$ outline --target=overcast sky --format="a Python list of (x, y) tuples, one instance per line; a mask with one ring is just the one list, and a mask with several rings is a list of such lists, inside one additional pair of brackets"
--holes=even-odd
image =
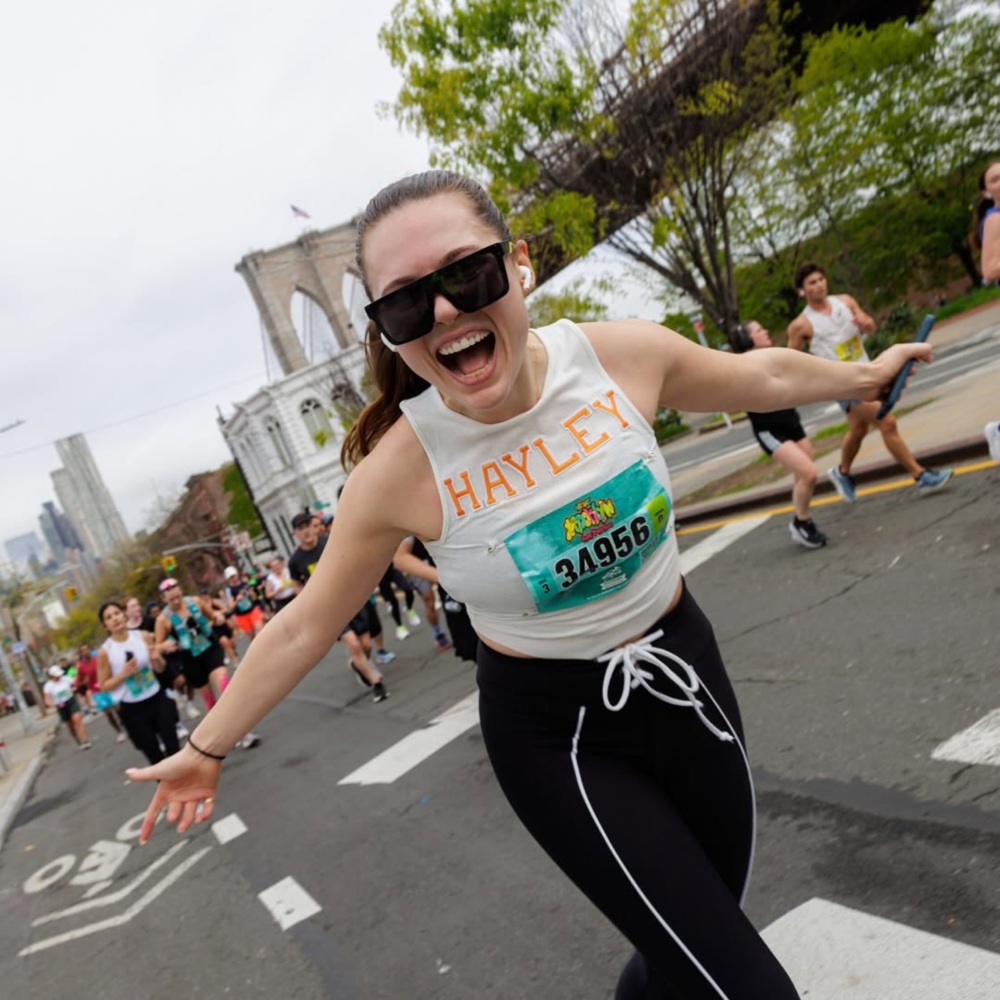
[(59, 465), (52, 441), (74, 433), (85, 432), (99, 467), (131, 531), (147, 526), (157, 495), (174, 498), (188, 476), (228, 461), (229, 454), (214, 420), (217, 405), (227, 413), (266, 380), (259, 321), (249, 292), (233, 266), (250, 250), (274, 247), (300, 235), (290, 204), (308, 210), (317, 229), (347, 221), (383, 183), (427, 166), (427, 144), (377, 116), (377, 103), (395, 98), (400, 80), (377, 45), (376, 34), (392, 10), (392, 0), (351, 4), (327, 1), (185, 0), (153, 5), (124, 0), (16, 5), (6, 16), (0, 43), (2, 155), (0, 167), (0, 428), (22, 419), (24, 424), (0, 434), (0, 540), (36, 529), (40, 504), (54, 498), (49, 473)]

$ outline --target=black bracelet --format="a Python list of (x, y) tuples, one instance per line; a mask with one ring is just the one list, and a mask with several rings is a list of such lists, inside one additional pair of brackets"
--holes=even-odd
[(218, 761), (223, 761), (226, 757), (226, 755), (217, 755), (203, 750), (197, 746), (189, 736), (187, 742), (189, 746), (197, 752), (211, 759)]

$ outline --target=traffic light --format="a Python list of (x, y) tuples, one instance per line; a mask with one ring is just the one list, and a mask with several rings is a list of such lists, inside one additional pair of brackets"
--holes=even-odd
[(161, 558), (161, 563), (163, 568), (166, 573), (171, 574), (177, 570), (177, 562), (173, 556), (168, 555)]
[(78, 588), (72, 585), (67, 585), (64, 589), (65, 598), (68, 603), (72, 603), (76, 601), (79, 595)]

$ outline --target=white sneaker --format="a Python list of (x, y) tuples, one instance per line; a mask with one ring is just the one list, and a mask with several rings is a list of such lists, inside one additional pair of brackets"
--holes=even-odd
[(182, 722), (178, 722), (175, 727), (176, 735), (179, 740), (185, 739), (189, 737), (189, 732)]
[(185, 708), (185, 714), (188, 719), (198, 719), (201, 714), (195, 705), (189, 700)]
[(406, 610), (407, 619), (411, 627), (418, 627), (421, 623), (421, 618), (414, 608)]
[(404, 640), (409, 637), (410, 633), (405, 625), (400, 625), (395, 628), (395, 633), (397, 640)]
[(119, 745), (126, 741), (126, 734), (122, 732), (117, 734), (116, 741)]
[(990, 457), (995, 461), (1000, 463), (1000, 422), (992, 422), (985, 424), (984, 433), (988, 445)]

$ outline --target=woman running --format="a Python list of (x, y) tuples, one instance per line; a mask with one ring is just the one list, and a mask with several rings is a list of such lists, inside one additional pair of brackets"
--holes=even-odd
[(132, 743), (153, 764), (178, 751), (179, 743), (176, 728), (176, 713), (157, 677), (163, 669), (163, 660), (153, 653), (155, 642), (152, 634), (128, 628), (125, 609), (116, 602), (106, 602), (99, 610), (98, 617), (109, 635), (97, 653), (98, 685), (100, 691), (108, 694), (115, 692), (120, 694), (119, 709), (122, 723)]
[(222, 760), (240, 737), (314, 666), (377, 583), (404, 536), (424, 538), (446, 590), (466, 605), (481, 640), (478, 668), (481, 725), (489, 757), (504, 792), (529, 832), (637, 948), (618, 981), (617, 1000), (677, 997), (796, 1000), (796, 989), (741, 909), (753, 858), (754, 802), (740, 716), (711, 628), (680, 575), (669, 476), (650, 424), (660, 404), (690, 411), (769, 410), (828, 398), (878, 399), (907, 358), (928, 359), (928, 345), (896, 345), (870, 363), (845, 365), (778, 348), (739, 355), (707, 350), (656, 324), (637, 320), (579, 325), (566, 320), (532, 331), (524, 298), (534, 279), (526, 241), (515, 240), (483, 188), (458, 174), (432, 171), (395, 182), (375, 196), (358, 221), (357, 263), (370, 299), (369, 358), (381, 396), (368, 406), (344, 443), (347, 459), (355, 462), (313, 580), (252, 645), (227, 692), (176, 757), (129, 775), (158, 783), (139, 835), (145, 843), (162, 808), (181, 831), (212, 816)]

